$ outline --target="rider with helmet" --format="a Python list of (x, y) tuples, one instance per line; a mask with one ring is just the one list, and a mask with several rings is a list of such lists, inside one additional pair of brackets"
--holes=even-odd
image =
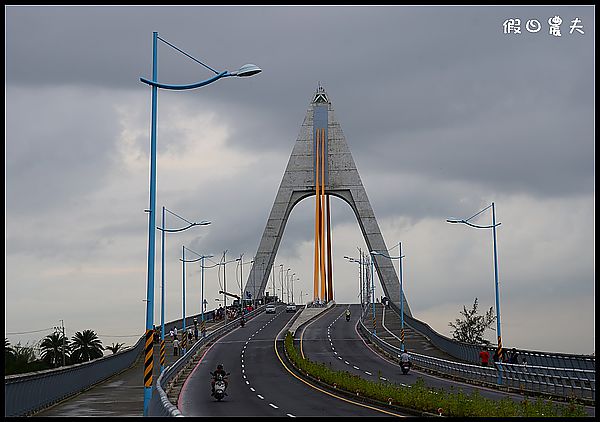
[(212, 377), (211, 384), (212, 391), (211, 395), (214, 395), (215, 387), (215, 382), (218, 374), (222, 375), (226, 388), (228, 384), (227, 377), (226, 379), (227, 374), (225, 370), (224, 369), (222, 364), (218, 364), (216, 370), (210, 374), (214, 377)]

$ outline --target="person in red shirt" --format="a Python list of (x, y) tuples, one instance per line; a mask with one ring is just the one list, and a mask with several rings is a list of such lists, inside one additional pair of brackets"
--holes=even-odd
[(479, 354), (482, 366), (488, 366), (489, 358), (489, 352), (484, 348)]

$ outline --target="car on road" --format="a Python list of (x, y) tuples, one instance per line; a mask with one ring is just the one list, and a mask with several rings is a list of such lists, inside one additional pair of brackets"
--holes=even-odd
[(293, 303), (288, 303), (286, 307), (286, 312), (295, 312), (296, 310), (296, 305)]
[(270, 313), (276, 313), (276, 309), (274, 304), (267, 304), (266, 307), (265, 311), (267, 314)]

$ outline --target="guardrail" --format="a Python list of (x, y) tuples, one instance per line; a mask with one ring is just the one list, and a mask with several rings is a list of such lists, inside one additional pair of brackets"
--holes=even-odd
[[(501, 386), (506, 389), (522, 392), (526, 391), (568, 398), (574, 397), (595, 402), (595, 371), (584, 369), (547, 367), (543, 366), (501, 363), (496, 363), (491, 368), (467, 363), (455, 362), (412, 352), (408, 352), (412, 362), (417, 366), (453, 377), (490, 386)], [(399, 358), (401, 350), (383, 340), (366, 327), (361, 318), (358, 327), (363, 335), (393, 357)]]
[[(171, 365), (167, 367), (157, 379), (150, 403), (148, 409), (148, 416), (171, 416), (173, 417), (182, 416), (176, 406), (169, 401), (166, 391), (166, 386), (177, 377), (180, 372), (184, 369), (200, 348), (209, 342), (217, 339), (232, 330), (238, 327), (240, 318), (238, 317), (227, 324), (210, 333), (205, 337), (198, 340), (187, 352)], [(265, 305), (264, 305), (244, 315), (247, 320), (255, 316), (264, 311)]]
[(83, 391), (132, 366), (143, 351), (145, 338), (143, 334), (134, 346), (126, 350), (91, 361), (58, 368), (24, 374), (5, 376), (5, 416), (26, 416)]
[[(479, 363), (479, 356), (480, 348), (474, 345), (460, 342), (456, 340), (448, 338), (438, 333), (427, 324), (404, 313), (404, 323), (426, 337), (430, 342), (441, 350), (454, 357), (460, 360), (477, 364)], [(595, 357), (589, 356), (526, 350), (515, 348), (520, 356), (526, 358), (529, 365), (548, 367), (591, 370), (595, 370)], [(394, 303), (390, 302), (391, 307), (399, 316), (400, 312), (398, 306)], [(509, 350), (513, 348), (505, 345), (504, 350)]]

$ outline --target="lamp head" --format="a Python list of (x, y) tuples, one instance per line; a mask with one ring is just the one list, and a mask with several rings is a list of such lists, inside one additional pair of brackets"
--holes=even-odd
[(259, 67), (253, 64), (245, 64), (236, 71), (232, 73), (232, 75), (240, 77), (252, 76), (262, 71)]

